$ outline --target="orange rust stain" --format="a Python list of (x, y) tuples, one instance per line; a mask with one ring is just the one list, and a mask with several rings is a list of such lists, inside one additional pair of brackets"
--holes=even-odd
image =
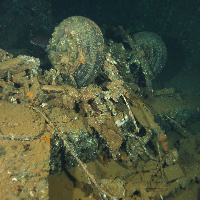
[(66, 186), (65, 189), (67, 190), (71, 190), (73, 189), (69, 186)]
[(27, 96), (29, 97), (32, 102), (31, 104), (34, 103), (33, 97), (33, 93), (29, 92), (27, 92)]
[(30, 144), (26, 144), (25, 146), (24, 144), (24, 149), (27, 150), (29, 150), (30, 146)]
[(143, 104), (139, 99), (135, 98), (134, 97), (134, 101), (140, 105), (144, 105)]
[(158, 140), (162, 145), (163, 148), (166, 153), (168, 152), (168, 146), (167, 148), (168, 141), (167, 140), (167, 136), (164, 136), (158, 135)]
[(130, 94), (128, 92), (125, 94), (126, 98), (130, 99)]
[(11, 100), (12, 96), (9, 96), (8, 99)]
[(105, 159), (107, 158), (107, 154), (101, 154), (103, 155), (99, 155), (99, 161), (105, 166), (106, 166), (106, 162)]
[(102, 155), (100, 155), (99, 158), (103, 163), (104, 161), (104, 156)]
[(85, 65), (86, 59), (83, 53), (82, 49), (80, 49), (79, 58), (79, 62), (80, 62), (84, 65)]
[(83, 55), (81, 56), (79, 61), (84, 65), (85, 63), (85, 57)]
[(13, 82), (16, 83), (17, 81), (16, 77), (12, 77)]
[(42, 139), (46, 142), (50, 144), (50, 138), (49, 138), (45, 136), (41, 136)]

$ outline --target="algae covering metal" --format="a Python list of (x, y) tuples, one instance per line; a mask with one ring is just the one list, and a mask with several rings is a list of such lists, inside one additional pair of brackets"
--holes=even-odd
[(79, 16), (74, 16), (66, 19), (62, 22), (56, 27), (49, 44), (47, 50), (49, 54), (49, 58), (54, 68), (62, 72), (62, 76), (64, 81), (71, 85), (79, 87), (86, 86), (91, 82), (98, 72), (102, 64), (103, 60), (103, 53), (104, 41), (102, 33), (100, 29), (94, 22), (87, 18)]
[(133, 35), (133, 39), (129, 43), (132, 49), (132, 56), (130, 64), (132, 63), (136, 63), (139, 67), (141, 67), (146, 80), (146, 84), (149, 89), (153, 89), (151, 87), (151, 80), (155, 78), (155, 76), (159, 74), (165, 65), (167, 57), (167, 50), (165, 44), (160, 36), (152, 32), (140, 32)]

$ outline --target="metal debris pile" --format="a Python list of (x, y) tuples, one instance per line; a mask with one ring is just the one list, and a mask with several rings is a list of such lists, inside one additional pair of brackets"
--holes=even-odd
[(116, 28), (117, 27), (104, 26), (105, 32), (109, 32), (114, 35), (120, 42), (116, 43), (114, 40), (109, 40), (107, 47), (107, 51), (111, 53), (114, 58), (117, 62), (117, 67), (123, 75), (124, 81), (131, 82), (136, 82), (138, 86), (142, 85), (138, 82), (140, 73), (144, 75), (144, 82), (141, 87), (146, 87), (149, 94), (153, 91), (152, 86), (152, 81), (162, 70), (165, 65), (167, 57), (167, 50), (165, 44), (160, 36), (152, 32), (141, 32), (137, 33), (132, 36), (120, 26)]
[[(137, 91), (139, 87), (136, 85), (137, 90), (127, 87), (129, 85), (120, 73), (116, 66), (120, 64), (109, 52), (102, 52), (103, 41), (101, 32), (97, 32), (95, 36), (100, 38), (96, 47), (94, 41), (88, 47), (82, 34), (87, 34), (85, 28), (92, 34), (96, 29), (100, 30), (92, 21), (82, 17), (80, 18), (69, 19), (56, 28), (48, 48), (50, 59), (54, 68), (48, 71), (43, 72), (39, 67), (39, 59), (27, 56), (19, 56), (14, 59), (10, 53), (1, 50), (0, 76), (1, 100), (5, 100), (12, 103), (31, 107), (45, 118), (46, 122), (52, 126), (51, 153), (51, 159), (50, 163), (51, 171), (63, 170), (63, 165), (61, 157), (65, 157), (66, 168), (74, 166), (78, 163), (89, 179), (99, 192), (102, 197), (106, 198), (117, 199), (111, 195), (101, 187), (97, 183), (94, 178), (88, 171), (85, 163), (94, 159), (104, 151), (110, 156), (117, 160), (121, 158), (121, 152), (125, 151), (132, 162), (136, 160), (138, 156), (147, 156), (154, 160), (156, 159), (154, 154), (147, 149), (146, 145), (152, 138), (154, 132), (158, 139), (155, 145), (159, 156), (168, 152), (167, 145), (167, 139), (164, 132), (154, 120), (154, 118), (150, 111), (140, 99), (140, 95)], [(147, 83), (147, 87), (151, 87), (150, 82), (153, 76), (164, 63), (166, 54), (161, 51), (162, 47), (157, 46), (157, 42), (151, 42), (150, 37), (155, 34), (143, 33), (147, 38), (144, 43), (150, 42), (149, 45), (141, 45), (142, 50), (138, 53), (138, 49), (131, 50), (132, 58), (130, 62), (123, 60), (127, 67), (133, 61), (140, 64), (144, 72)], [(82, 29), (78, 29), (79, 26), (71, 26), (70, 23), (79, 23), (83, 25)], [(24, 138), (14, 137), (13, 140), (24, 140)], [(153, 64), (155, 67), (150, 75), (151, 68)], [(32, 141), (36, 137), (26, 139)], [(57, 33), (61, 38), (58, 42)], [(141, 39), (138, 34), (135, 38)], [(135, 59), (139, 55), (141, 59)], [(89, 73), (87, 78), (85, 73)]]

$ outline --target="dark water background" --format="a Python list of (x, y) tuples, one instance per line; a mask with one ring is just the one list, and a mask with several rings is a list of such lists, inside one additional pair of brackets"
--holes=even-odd
[[(155, 0), (112, 0), (108, 1), (104, 0), (98, 0), (94, 1), (88, 0), (81, 1), (73, 0), (64, 1), (60, 0), (55, 1), (51, 0), (24, 1), (20, 0), (1, 0), (0, 5), (0, 44), (2, 48), (15, 54), (23, 52), (38, 57), (46, 56), (43, 51), (38, 51), (37, 47), (33, 46), (29, 41), (36, 37), (49, 39), (55, 27), (64, 19), (70, 16), (77, 15), (88, 17), (95, 22), (101, 27), (105, 24), (117, 27), (122, 26), (132, 34), (142, 31), (151, 31), (161, 36), (166, 44), (168, 51), (168, 58), (166, 66), (158, 78), (159, 86), (165, 87), (167, 83), (170, 86), (175, 86), (179, 89), (184, 90), (193, 90), (199, 93), (200, 91), (199, 75), (200, 75), (199, 69), (200, 61), (199, 57), (200, 47), (200, 29), (199, 25), (200, 13), (200, 0)], [(188, 76), (184, 77), (185, 72)]]

